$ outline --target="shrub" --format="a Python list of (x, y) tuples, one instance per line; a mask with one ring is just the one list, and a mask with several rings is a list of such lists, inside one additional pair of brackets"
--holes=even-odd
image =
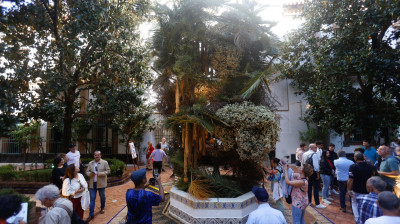
[(81, 158), (82, 165), (83, 164), (87, 164), (94, 159), (92, 158)]
[(0, 169), (0, 176), (1, 180), (5, 181), (9, 181), (15, 179), (16, 175), (15, 169), (16, 170), (15, 166), (8, 164), (10, 165), (1, 166)]
[(215, 115), (228, 124), (229, 124), (229, 128), (223, 127), (216, 127), (216, 136), (221, 140), (225, 150), (228, 151), (235, 149), (239, 155), (241, 160), (250, 159), (254, 161), (263, 161), (271, 148), (275, 146), (279, 139), (279, 135), (280, 129), (279, 124), (279, 120), (276, 115), (265, 106), (257, 106), (249, 102), (245, 102), (240, 104), (230, 104), (225, 106), (217, 111)]
[(115, 158), (111, 159), (104, 159), (109, 163), (110, 169), (110, 176), (121, 176), (123, 173), (126, 167), (126, 164), (122, 161)]
[(40, 169), (42, 170), (24, 171), (17, 172), (17, 176), (18, 176), (20, 180), (24, 181), (33, 182), (50, 182), (52, 173), (52, 169)]
[(44, 169), (47, 169), (52, 168), (52, 167), (54, 160), (55, 159), (48, 159), (44, 161)]

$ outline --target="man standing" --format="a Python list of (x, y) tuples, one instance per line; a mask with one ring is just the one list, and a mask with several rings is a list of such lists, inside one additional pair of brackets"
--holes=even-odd
[(396, 180), (392, 177), (388, 177), (387, 175), (398, 176), (399, 174), (399, 162), (396, 158), (391, 155), (391, 151), (389, 147), (385, 146), (380, 146), (378, 149), (378, 153), (382, 158), (378, 173), (379, 173), (384, 181), (388, 184), (387, 189), (388, 190), (393, 192), (393, 188), (396, 184)]
[(144, 190), (149, 186), (146, 176), (146, 169), (143, 168), (133, 172), (130, 178), (135, 185), (135, 189), (128, 189), (126, 193), (126, 202), (128, 210), (127, 215), (127, 224), (145, 223), (152, 223), (152, 206), (158, 206), (160, 202), (164, 202), (165, 198), (164, 191), (161, 182), (161, 175), (154, 178), (159, 187), (159, 195), (149, 191)]
[(321, 141), (318, 141), (315, 143), (317, 148), (317, 152), (319, 160), (321, 159), (323, 149), (322, 151), (322, 149), (324, 145)]
[(319, 162), (320, 158), (317, 153), (317, 147), (314, 143), (309, 145), (309, 150), (303, 154), (303, 159), (302, 164), (307, 164), (307, 160), (311, 157), (311, 165), (313, 166), (314, 172), (309, 178), (308, 189), (308, 194), (309, 202), (311, 205), (313, 192), (314, 189), (314, 199), (316, 207), (317, 208), (326, 208), (326, 206), (322, 204), (321, 205), (319, 200), (320, 180), (320, 175), (319, 170), (320, 172)]
[(94, 156), (94, 160), (89, 163), (86, 172), (87, 176), (90, 176), (89, 186), (90, 198), (90, 205), (89, 216), (87, 220), (88, 222), (94, 218), (94, 210), (97, 191), (99, 192), (100, 199), (101, 203), (101, 209), (99, 213), (104, 214), (105, 203), (106, 199), (105, 193), (105, 189), (107, 185), (107, 176), (110, 172), (110, 168), (107, 161), (101, 159), (101, 151), (95, 151)]
[[(335, 145), (332, 143), (330, 143), (328, 147), (329, 151), (329, 160), (330, 160), (332, 164), (334, 164), (334, 160), (338, 159), (338, 156), (336, 152), (335, 151)], [(332, 192), (337, 195), (339, 194), (334, 188), (335, 178), (336, 180), (335, 176), (330, 177), (332, 178), (330, 183), (331, 183), (330, 187)]]
[(358, 221), (359, 217), (358, 204), (356, 200), (357, 197), (368, 194), (366, 187), (366, 183), (369, 178), (376, 172), (376, 168), (366, 162), (365, 162), (363, 153), (356, 152), (354, 156), (356, 163), (350, 166), (349, 173), (349, 178), (347, 188), (348, 193), (352, 200), (352, 207), (355, 221)]
[(377, 202), (378, 194), (381, 192), (385, 191), (386, 185), (386, 184), (381, 178), (377, 176), (374, 176), (368, 179), (366, 187), (369, 194), (361, 196), (360, 196), (356, 199), (359, 205), (359, 219), (356, 224), (364, 224), (367, 219), (382, 216), (382, 211), (378, 206), (376, 203)]
[(391, 224), (400, 223), (400, 201), (393, 193), (388, 191), (384, 191), (384, 192), (379, 193), (377, 203), (380, 208), (381, 208), (383, 216), (381, 216), (377, 218), (371, 218), (366, 221), (365, 224)]
[(64, 198), (60, 198), (60, 192), (57, 186), (50, 184), (52, 185), (47, 185), (41, 188), (36, 192), (35, 197), (46, 207), (51, 208), (49, 212), (45, 215), (43, 223), (48, 224), (60, 224), (71, 223), (71, 219), (73, 211), (73, 206), (70, 200)]
[(371, 146), (369, 141), (367, 140), (363, 140), (363, 147), (365, 151), (364, 150), (364, 155), (371, 159), (374, 164), (375, 164), (375, 163), (379, 156), (377, 153), (377, 150)]
[(79, 167), (80, 165), (80, 156), (81, 156), (79, 151), (77, 150), (76, 149), (76, 145), (72, 143), (69, 146), (69, 152), (66, 154), (68, 158), (67, 165), (74, 164)]
[(156, 146), (156, 148), (152, 153), (149, 158), (150, 160), (154, 158), (153, 166), (153, 176), (157, 176), (155, 175), (155, 170), (157, 170), (157, 174), (159, 175), (161, 174), (162, 162), (164, 158), (167, 159), (167, 157), (164, 151), (162, 150), (161, 149), (161, 145), (159, 142)]
[(350, 166), (354, 164), (355, 163), (348, 159), (347, 160), (345, 151), (340, 150), (338, 153), (339, 153), (339, 158), (333, 161), (336, 168), (336, 173), (339, 187), (340, 195), (340, 204), (341, 208), (339, 209), (343, 212), (346, 212), (346, 208), (345, 201), (347, 189), (347, 184), (349, 177), (349, 172)]
[[(167, 154), (169, 155), (169, 146), (167, 142), (166, 143), (166, 139), (167, 138), (163, 137), (161, 143), (160, 142), (161, 146), (161, 150), (162, 150)], [(167, 159), (163, 160), (162, 170), (165, 171), (165, 166), (167, 162), (168, 162), (170, 161), (166, 161), (168, 160)], [(172, 167), (170, 163), (169, 164), (169, 166), (172, 170)]]
[(264, 188), (254, 187), (253, 186), (252, 191), (255, 196), (257, 204), (259, 204), (258, 208), (249, 214), (246, 224), (262, 224), (266, 223), (273, 224), (285, 224), (287, 223), (281, 211), (277, 210), (278, 209), (271, 208), (268, 202), (269, 197), (268, 193)]

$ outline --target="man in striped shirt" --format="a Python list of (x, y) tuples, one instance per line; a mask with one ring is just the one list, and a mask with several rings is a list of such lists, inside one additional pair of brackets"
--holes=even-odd
[(358, 208), (359, 212), (359, 218), (357, 222), (357, 224), (364, 224), (367, 219), (382, 216), (382, 211), (378, 206), (376, 202), (377, 202), (378, 196), (379, 193), (385, 190), (386, 186), (386, 182), (381, 179), (381, 178), (377, 176), (370, 177), (367, 181), (366, 187), (369, 194), (359, 196), (356, 199), (359, 206)]

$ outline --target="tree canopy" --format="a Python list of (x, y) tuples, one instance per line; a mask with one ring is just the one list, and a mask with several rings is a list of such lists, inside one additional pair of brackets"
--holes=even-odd
[(377, 131), (381, 131), (387, 137), (388, 128), (400, 123), (399, 109), (400, 103), (400, 68), (399, 64), (400, 48), (398, 43), (400, 36), (400, 30), (392, 28), (392, 24), (397, 21), (400, 14), (400, 6), (399, 1), (386, 0), (380, 1), (367, 0), (363, 1), (341, 0), (324, 1), (320, 0), (306, 1), (303, 7), (303, 17), (305, 21), (301, 27), (288, 35), (288, 40), (283, 44), (282, 51), (283, 68), (282, 73), (287, 78), (293, 79), (293, 83), (299, 93), (304, 95), (310, 105), (305, 120), (316, 123), (319, 128), (332, 129), (339, 133), (349, 133), (360, 127), (363, 133), (363, 138), (371, 139)]
[[(143, 102), (142, 94), (150, 83), (151, 77), (147, 68), (147, 62), (145, 49), (139, 43), (137, 28), (148, 8), (148, 2), (143, 0), (115, 1), (87, 1), (83, 0), (65, 1), (53, 1), (36, 0), (28, 2), (17, 0), (15, 6), (4, 13), (4, 17), (0, 28), (2, 45), (0, 56), (5, 59), (0, 67), (2, 75), (1, 83), (15, 83), (16, 87), (12, 88), (13, 98), (18, 100), (17, 104), (8, 104), (20, 110), (19, 116), (25, 118), (42, 119), (58, 125), (63, 132), (63, 144), (65, 149), (72, 136), (72, 123), (81, 116), (82, 102), (87, 101), (87, 114), (97, 118), (101, 116), (108, 117), (110, 123), (114, 122), (111, 117), (121, 112), (135, 114), (134, 108), (140, 108)], [(127, 104), (131, 106), (132, 111), (118, 110), (121, 106)], [(81, 93), (88, 90), (88, 94)]]

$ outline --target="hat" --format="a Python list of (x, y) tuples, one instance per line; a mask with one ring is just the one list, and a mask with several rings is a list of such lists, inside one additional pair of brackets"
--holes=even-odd
[(76, 145), (72, 143), (70, 144), (69, 144), (68, 148), (71, 148), (76, 146)]
[(144, 168), (140, 169), (136, 171), (134, 171), (131, 175), (130, 179), (136, 184), (136, 183), (140, 183), (146, 176), (146, 170), (147, 169)]
[(263, 188), (257, 187), (253, 187), (252, 190), (253, 193), (256, 197), (258, 201), (263, 202), (268, 202), (269, 196), (267, 191)]

